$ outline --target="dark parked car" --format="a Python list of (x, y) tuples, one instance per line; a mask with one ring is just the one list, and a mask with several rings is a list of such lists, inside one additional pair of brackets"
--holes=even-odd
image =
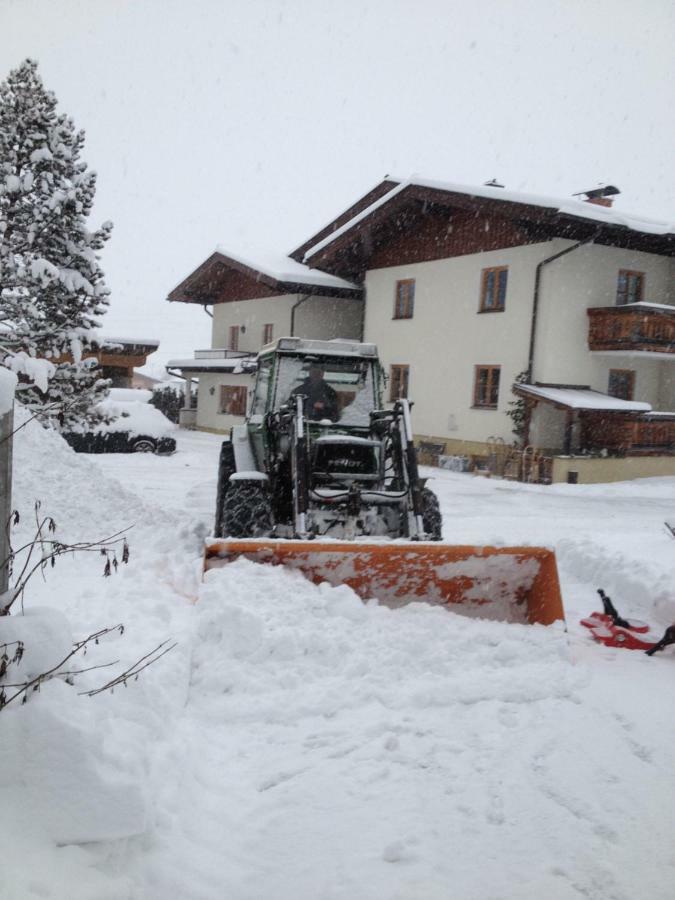
[(111, 389), (109, 396), (97, 406), (109, 421), (88, 431), (76, 431), (65, 433), (64, 438), (76, 452), (89, 453), (122, 453), (141, 452), (161, 454), (172, 454), (176, 449), (176, 440), (169, 434), (177, 430), (177, 426), (169, 420), (157, 409), (149, 403), (151, 392), (146, 390), (124, 389)]
[(66, 433), (62, 436), (76, 452), (89, 453), (101, 453), (110, 452), (117, 453), (144, 452), (161, 454), (172, 454), (176, 449), (176, 441), (170, 437), (156, 437), (128, 432), (120, 430), (104, 433), (94, 431), (81, 433)]

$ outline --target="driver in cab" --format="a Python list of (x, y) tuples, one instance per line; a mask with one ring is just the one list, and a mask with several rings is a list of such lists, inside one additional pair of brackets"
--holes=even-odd
[(320, 364), (312, 363), (308, 371), (308, 378), (292, 391), (291, 396), (302, 395), (306, 397), (305, 412), (308, 418), (313, 421), (325, 419), (335, 422), (339, 415), (337, 393), (324, 379), (324, 369)]

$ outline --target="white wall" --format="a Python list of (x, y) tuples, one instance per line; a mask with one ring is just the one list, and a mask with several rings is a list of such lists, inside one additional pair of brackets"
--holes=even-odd
[[(409, 396), (415, 401), (413, 424), (415, 433), (468, 441), (486, 441), (491, 435), (513, 441), (512, 421), (505, 415), (513, 398), (511, 386), (517, 375), (527, 367), (535, 273), (538, 262), (575, 242), (556, 238), (548, 242), (448, 259), (368, 271), (366, 281), (365, 340), (377, 343), (386, 372), (392, 363), (410, 365)], [(675, 354), (672, 362), (645, 357), (601, 357), (588, 352), (588, 307), (615, 304), (618, 270), (623, 267), (646, 272), (645, 300), (673, 304), (673, 263), (665, 257), (593, 245), (583, 247), (543, 268), (534, 372), (534, 380), (547, 383), (584, 384), (606, 393), (610, 367), (636, 370), (635, 399), (649, 401), (656, 409), (675, 409)], [(505, 312), (478, 313), (482, 268), (508, 265), (509, 269)], [(472, 409), (475, 365), (498, 365), (502, 366), (498, 410)], [(413, 277), (416, 282), (414, 318), (393, 320), (395, 281)], [(553, 422), (541, 422), (542, 438), (558, 428)]]
[(213, 429), (227, 433), (231, 427), (244, 421), (243, 417), (233, 416), (224, 414), (219, 411), (221, 385), (243, 385), (247, 388), (249, 399), (255, 383), (254, 375), (248, 374), (219, 373), (209, 374), (199, 373), (199, 383), (197, 417), (197, 428)]
[[(245, 332), (239, 335), (239, 350), (257, 353), (262, 346), (264, 324), (274, 325), (273, 338), (291, 335), (291, 320), (293, 307), (304, 295), (288, 294), (269, 298), (247, 300), (216, 304), (213, 308), (212, 347), (228, 349), (229, 345), (229, 329), (231, 325), (245, 326)], [(294, 336), (318, 339), (330, 339), (338, 337), (356, 338), (360, 336), (362, 301), (358, 300), (312, 296), (297, 306), (294, 319)]]
[(229, 345), (229, 329), (231, 325), (245, 326), (245, 333), (239, 333), (239, 350), (257, 353), (262, 345), (264, 324), (271, 323), (274, 327), (274, 338), (290, 334), (291, 307), (298, 299), (297, 295), (281, 295), (275, 297), (231, 302), (215, 304), (213, 308), (212, 347), (228, 349)]
[[(409, 397), (414, 400), (413, 426), (416, 433), (473, 441), (485, 441), (491, 436), (499, 436), (510, 442), (513, 438), (511, 421), (505, 413), (513, 396), (509, 387), (527, 364), (530, 318), (536, 262), (553, 252), (551, 243), (539, 244), (369, 271), (366, 280), (365, 340), (377, 343), (387, 373), (391, 364), (408, 364), (410, 368)], [(479, 313), (482, 268), (509, 265), (506, 300), (504, 312)], [(501, 365), (498, 410), (473, 409), (474, 365)], [(413, 319), (393, 320), (395, 281), (413, 277), (416, 281)]]
[[(272, 298), (256, 299), (216, 304), (213, 310), (212, 347), (228, 349), (230, 325), (245, 325), (245, 332), (239, 334), (239, 350), (257, 353), (262, 347), (264, 325), (270, 323), (274, 325), (273, 338), (291, 335), (291, 312), (294, 305), (304, 295), (282, 295)], [(362, 301), (357, 300), (311, 296), (296, 308), (294, 323), (295, 336), (327, 340), (338, 337), (355, 338), (360, 337)], [(199, 388), (197, 426), (227, 432), (232, 425), (241, 423), (244, 418), (229, 416), (219, 412), (220, 385), (246, 384), (250, 392), (254, 385), (254, 377), (250, 375), (234, 375), (227, 373), (199, 374)]]
[(297, 307), (295, 317), (295, 335), (300, 337), (329, 340), (335, 338), (349, 338), (359, 340), (361, 336), (363, 301), (356, 299), (347, 299), (320, 297), (312, 297)]
[(662, 400), (668, 396), (668, 390), (662, 387), (662, 367), (675, 366), (675, 354), (672, 362), (641, 356), (591, 353), (588, 349), (589, 308), (615, 305), (618, 273), (621, 268), (645, 272), (645, 301), (664, 304), (675, 303), (672, 261), (666, 257), (598, 245), (585, 245), (543, 268), (542, 275), (533, 380), (546, 383), (571, 383), (590, 386), (598, 391), (607, 392), (609, 369), (630, 369), (636, 372), (635, 399), (647, 401), (660, 410)]

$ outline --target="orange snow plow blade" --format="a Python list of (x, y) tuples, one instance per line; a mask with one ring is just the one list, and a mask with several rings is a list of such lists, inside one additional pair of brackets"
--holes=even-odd
[(346, 583), (364, 600), (374, 598), (391, 608), (416, 601), (445, 606), (458, 613), (501, 621), (548, 625), (564, 617), (555, 556), (552, 550), (539, 547), (500, 547), (456, 546), (439, 543), (331, 542), (264, 539), (216, 539), (206, 542), (205, 570), (220, 567), (237, 558), (296, 569), (316, 584), (327, 582), (334, 586)]

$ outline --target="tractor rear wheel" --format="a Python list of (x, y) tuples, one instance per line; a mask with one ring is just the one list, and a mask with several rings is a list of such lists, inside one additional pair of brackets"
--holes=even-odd
[(224, 537), (246, 538), (253, 537), (265, 537), (271, 534), (273, 527), (271, 496), (267, 482), (255, 480), (242, 480), (229, 482), (223, 501), (220, 533)]
[(442, 540), (442, 515), (440, 509), (438, 498), (433, 491), (426, 487), (422, 489), (422, 516), (424, 529), (431, 540)]

